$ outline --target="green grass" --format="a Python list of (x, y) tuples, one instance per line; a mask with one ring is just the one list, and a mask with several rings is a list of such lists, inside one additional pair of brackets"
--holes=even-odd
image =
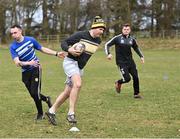
[[(34, 104), (21, 81), (21, 74), (20, 69), (16, 67), (11, 59), (9, 52), (7, 48), (0, 48), (0, 75), (1, 79), (0, 86), (0, 115), (1, 119), (0, 124), (0, 137), (31, 138), (39, 137), (48, 138), (74, 138), (78, 137), (83, 138), (87, 137), (104, 138), (132, 138), (179, 138), (180, 136), (180, 102), (180, 85), (179, 87), (180, 80), (179, 76), (180, 66), (180, 50), (152, 50), (148, 49), (143, 51), (145, 56), (146, 63), (144, 65), (140, 64), (140, 60), (135, 53), (134, 56), (138, 68), (140, 79), (140, 87), (144, 100), (137, 100), (133, 99), (132, 81), (129, 83), (124, 85), (120, 95), (116, 94), (114, 88), (114, 81), (120, 78), (114, 60), (110, 62), (111, 61), (106, 60), (106, 56), (102, 50), (98, 51), (90, 60), (85, 69), (83, 80), (83, 86), (79, 98), (76, 115), (77, 115), (78, 125), (81, 131), (76, 133), (69, 132), (69, 125), (66, 120), (66, 116), (68, 109), (68, 101), (60, 107), (57, 112), (58, 126), (54, 126), (50, 125), (47, 119), (37, 123), (33, 121), (36, 111)], [(55, 57), (49, 56), (44, 54), (38, 53), (43, 68), (42, 91), (44, 94), (52, 96), (52, 100), (54, 101), (60, 92), (63, 90), (65, 77), (62, 67), (62, 60)], [(44, 112), (48, 109), (46, 104), (43, 104)]]

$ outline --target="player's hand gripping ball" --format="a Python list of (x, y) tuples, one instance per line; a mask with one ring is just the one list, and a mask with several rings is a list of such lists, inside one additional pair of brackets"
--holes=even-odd
[(85, 49), (85, 45), (82, 43), (78, 43), (80, 42), (76, 43), (73, 45), (74, 50), (78, 53), (79, 53), (80, 56), (84, 51)]

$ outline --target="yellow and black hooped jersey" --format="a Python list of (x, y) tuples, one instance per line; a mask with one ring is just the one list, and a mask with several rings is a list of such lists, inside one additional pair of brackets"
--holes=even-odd
[(77, 61), (78, 61), (79, 68), (82, 69), (83, 69), (89, 59), (92, 55), (93, 54), (96, 52), (100, 45), (101, 41), (100, 37), (94, 38), (90, 35), (89, 31), (81, 31), (76, 33), (75, 33), (68, 38), (63, 41), (62, 40), (61, 46), (64, 51), (68, 51), (68, 48), (72, 46), (74, 44), (78, 42), (83, 43), (85, 46), (85, 50), (81, 55), (76, 57), (72, 55), (69, 53), (68, 52), (68, 57), (73, 59)]

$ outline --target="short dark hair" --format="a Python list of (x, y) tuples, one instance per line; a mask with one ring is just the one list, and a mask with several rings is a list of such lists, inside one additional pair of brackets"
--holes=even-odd
[(11, 28), (15, 28), (15, 27), (22, 30), (22, 27), (20, 25), (14, 24), (16, 25), (11, 26)]
[(122, 25), (122, 29), (124, 27), (130, 27), (132, 26), (128, 23), (126, 23)]

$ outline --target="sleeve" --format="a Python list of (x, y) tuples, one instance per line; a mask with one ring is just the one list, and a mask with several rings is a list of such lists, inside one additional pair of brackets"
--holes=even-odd
[(12, 46), (10, 46), (10, 53), (13, 60), (14, 58), (18, 57), (18, 55), (15, 50), (14, 50)]
[(105, 45), (105, 51), (106, 55), (109, 55), (110, 53), (110, 47), (112, 47), (115, 43), (115, 41), (116, 37), (113, 37), (112, 39), (108, 41)]
[(42, 47), (35, 38), (31, 37), (31, 40), (35, 49), (40, 50), (42, 49)]
[(135, 39), (133, 39), (133, 45), (132, 46), (134, 50), (139, 56), (140, 57), (144, 57), (140, 49), (139, 48)]
[(70, 46), (71, 46), (76, 43), (80, 41), (81, 37), (81, 33), (79, 32), (77, 33), (76, 33), (72, 35), (68, 38), (64, 40), (61, 42), (61, 46), (62, 50), (63, 50), (67, 52)]

